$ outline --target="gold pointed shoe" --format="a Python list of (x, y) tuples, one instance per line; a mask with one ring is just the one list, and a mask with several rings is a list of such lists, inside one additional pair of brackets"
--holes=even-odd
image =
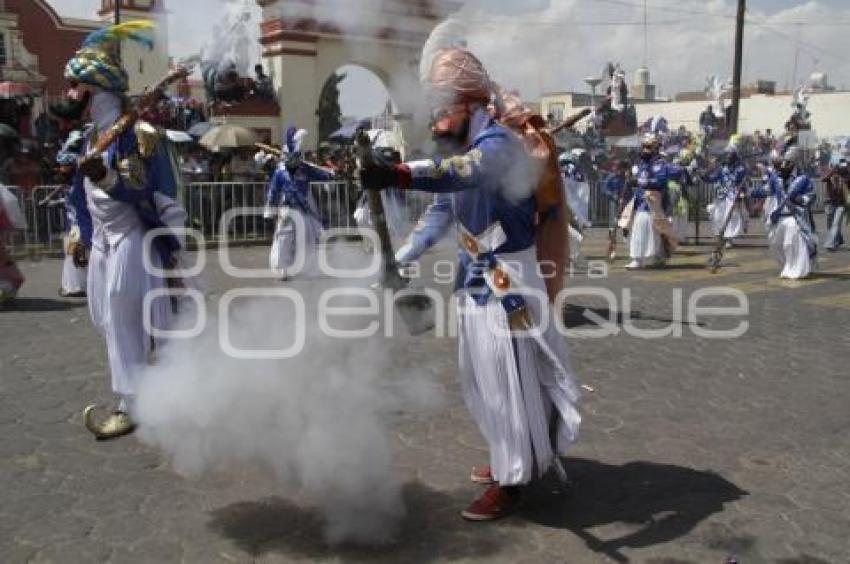
[(132, 433), (135, 429), (135, 424), (127, 413), (119, 411), (115, 411), (108, 416), (103, 422), (99, 423), (95, 422), (95, 405), (89, 405), (84, 411), (83, 415), (85, 427), (99, 440), (107, 440), (117, 438)]

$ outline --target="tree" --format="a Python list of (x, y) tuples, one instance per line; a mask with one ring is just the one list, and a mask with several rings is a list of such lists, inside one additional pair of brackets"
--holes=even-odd
[(340, 92), (339, 85), (348, 76), (344, 73), (335, 73), (327, 80), (320, 95), (317, 112), (319, 124), (319, 141), (326, 141), (330, 135), (342, 126), (342, 113), (339, 101)]

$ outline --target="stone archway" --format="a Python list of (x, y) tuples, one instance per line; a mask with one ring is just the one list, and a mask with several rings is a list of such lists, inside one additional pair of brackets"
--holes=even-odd
[(412, 147), (421, 146), (427, 137), (427, 117), (417, 103), (421, 94), (418, 78), (419, 59), (422, 47), (432, 30), (445, 16), (459, 9), (461, 3), (453, 0), (384, 0), (380, 13), (358, 13), (359, 25), (342, 27), (334, 23), (330, 12), (339, 0), (256, 0), (263, 9), (263, 20), (261, 27), (263, 54), (277, 93), (283, 122), (306, 128), (311, 132), (310, 143), (316, 145), (318, 125), (316, 109), (321, 92), (328, 77), (337, 69), (347, 64), (358, 65), (370, 70), (383, 81), (401, 116), (400, 121), (407, 143)]

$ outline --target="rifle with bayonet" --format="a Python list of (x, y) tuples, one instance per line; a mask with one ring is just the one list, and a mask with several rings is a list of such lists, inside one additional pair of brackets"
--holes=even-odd
[[(429, 296), (410, 287), (409, 280), (403, 277), (396, 262), (382, 198), (381, 191), (369, 186), (362, 186), (366, 190), (371, 218), (380, 243), (383, 265), (381, 285), (400, 295), (395, 296), (393, 302), (411, 334), (418, 335), (426, 332), (434, 327), (433, 313), (434, 304)], [(376, 162), (379, 157), (374, 153), (368, 133), (362, 129), (356, 134), (355, 143), (359, 167), (363, 168)]]

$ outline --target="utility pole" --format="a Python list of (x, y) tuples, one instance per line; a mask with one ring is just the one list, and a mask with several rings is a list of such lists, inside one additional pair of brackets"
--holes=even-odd
[(744, 26), (746, 10), (746, 0), (738, 0), (738, 5), (736, 25), (735, 50), (734, 63), (732, 101), (731, 116), (731, 124), (727, 124), (732, 134), (738, 133), (739, 124), (741, 89), (743, 53), (743, 44)]
[[(121, 0), (113, 0), (114, 4), (114, 24), (117, 25), (121, 23)], [(121, 59), (121, 41), (119, 40), (116, 47), (116, 53), (119, 63)]]

